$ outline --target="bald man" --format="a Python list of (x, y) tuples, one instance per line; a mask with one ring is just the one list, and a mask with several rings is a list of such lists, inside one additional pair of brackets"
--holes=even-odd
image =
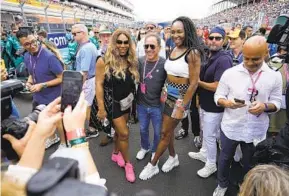
[(280, 109), (282, 97), (282, 79), (281, 74), (270, 69), (264, 61), (267, 55), (268, 51), (266, 40), (260, 36), (255, 36), (248, 39), (245, 43), (243, 48), (244, 62), (230, 69), (226, 70), (222, 76), (214, 96), (215, 102), (218, 106), (224, 107), (225, 109), (221, 125), (221, 134), (220, 136), (222, 147), (218, 163), (218, 186), (214, 192), (213, 196), (224, 196), (229, 184), (229, 173), (230, 167), (237, 145), (240, 144), (243, 155), (242, 161), (244, 166), (244, 174), (250, 170), (252, 157), (255, 150), (256, 144), (265, 139), (269, 124), (269, 120), (268, 113), (272, 113), (276, 112)]

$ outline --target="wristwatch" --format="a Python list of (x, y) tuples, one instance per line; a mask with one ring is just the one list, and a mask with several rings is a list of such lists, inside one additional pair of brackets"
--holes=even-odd
[(44, 89), (48, 87), (47, 83), (42, 83), (42, 89)]

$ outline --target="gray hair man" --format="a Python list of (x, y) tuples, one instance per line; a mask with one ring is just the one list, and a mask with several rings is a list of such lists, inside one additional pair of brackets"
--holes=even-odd
[[(91, 107), (93, 100), (95, 96), (95, 80), (96, 62), (98, 54), (98, 53), (94, 44), (89, 41), (89, 39), (88, 30), (86, 26), (82, 24), (77, 24), (72, 27), (72, 35), (74, 36), (74, 40), (79, 44), (76, 56), (76, 71), (79, 71), (83, 73), (84, 79), (83, 90), (85, 94), (86, 99), (88, 103), (87, 114), (87, 121), (89, 121), (90, 117)], [(88, 138), (93, 137), (97, 137), (99, 133), (95, 130), (93, 131), (95, 132), (87, 132), (87, 136)]]

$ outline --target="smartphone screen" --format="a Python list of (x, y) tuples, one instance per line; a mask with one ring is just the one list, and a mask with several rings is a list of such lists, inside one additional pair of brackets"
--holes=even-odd
[(65, 108), (69, 105), (73, 108), (75, 107), (79, 99), (80, 95), (81, 91), (82, 93), (83, 80), (83, 76), (80, 72), (72, 71), (64, 71), (63, 74), (62, 88), (61, 103), (61, 111), (63, 112)]

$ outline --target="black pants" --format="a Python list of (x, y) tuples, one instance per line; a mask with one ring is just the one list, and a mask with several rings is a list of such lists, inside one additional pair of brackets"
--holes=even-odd
[[(198, 109), (196, 103), (197, 98), (196, 93), (195, 93), (192, 99), (191, 106), (190, 105), (190, 110), (191, 124), (192, 132), (194, 135), (195, 136), (199, 136), (200, 134), (200, 122)], [(189, 124), (189, 114), (187, 117), (182, 120), (182, 126), (181, 126), (183, 130), (185, 130), (188, 134)]]

